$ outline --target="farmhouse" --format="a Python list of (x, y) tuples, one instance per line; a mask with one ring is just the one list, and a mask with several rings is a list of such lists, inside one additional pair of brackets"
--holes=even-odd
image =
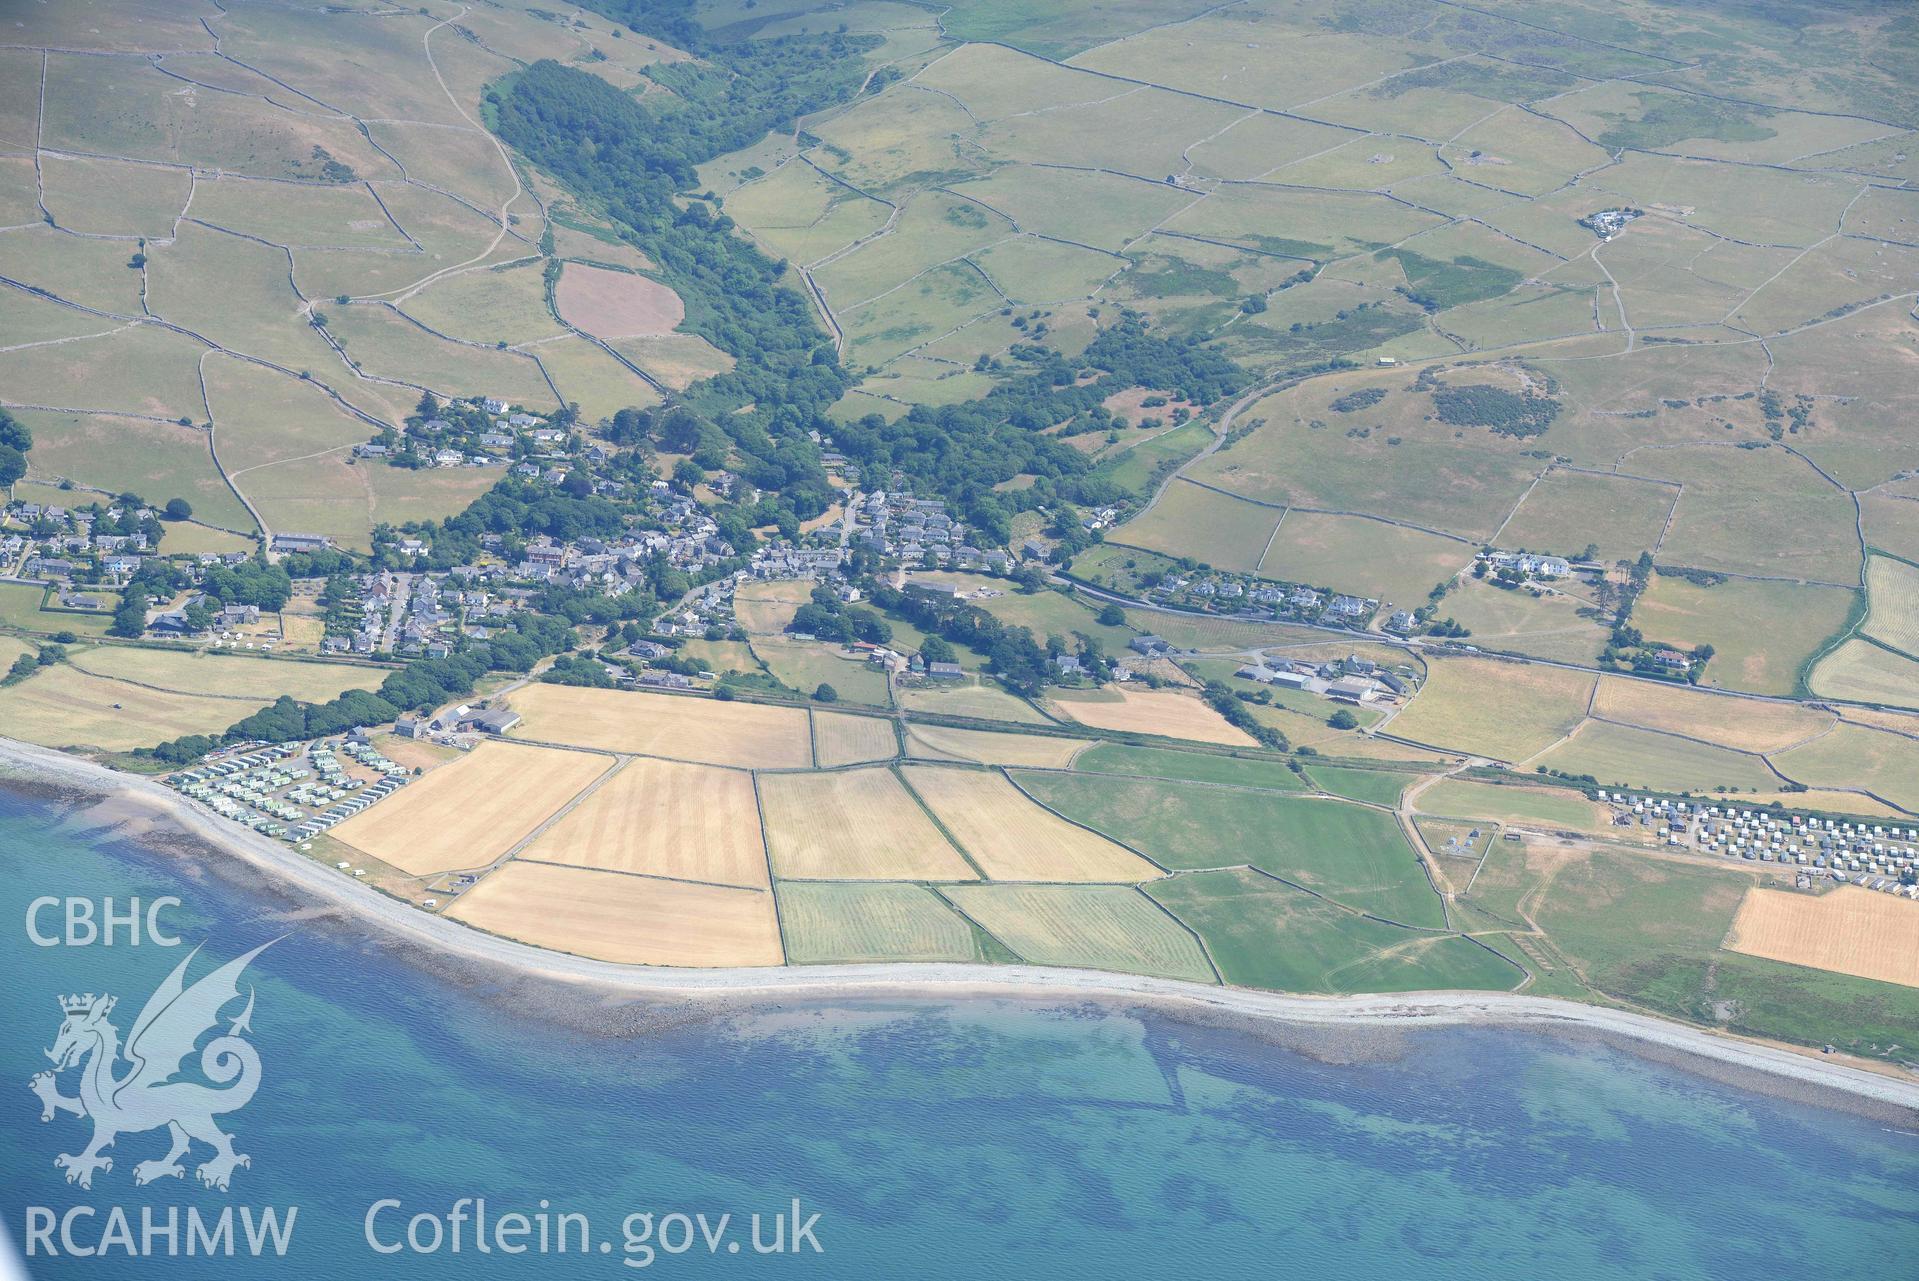
[(330, 536), (300, 533), (276, 533), (273, 537), (272, 544), (273, 550), (287, 553), (314, 552), (331, 548), (334, 542)]

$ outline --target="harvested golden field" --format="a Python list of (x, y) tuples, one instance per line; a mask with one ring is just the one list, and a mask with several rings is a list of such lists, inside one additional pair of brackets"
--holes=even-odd
[(942, 892), (966, 914), (1025, 961), (1035, 964), (1147, 974), (1204, 983), (1217, 982), (1217, 976), (1193, 933), (1132, 886), (978, 885), (948, 887)]
[(803, 768), (813, 764), (807, 712), (803, 709), (673, 695), (606, 690), (536, 683), (510, 694), (511, 707), (525, 719), (514, 732), (520, 738), (743, 768)]
[(892, 722), (882, 717), (860, 716), (814, 710), (813, 715), (814, 748), (818, 764), (823, 767), (834, 767), (890, 759), (898, 754), (898, 745)]
[(1089, 740), (1014, 733), (969, 730), (939, 726), (914, 724), (908, 727), (908, 754), (917, 758), (1018, 766), (1065, 768), (1090, 744)]
[(789, 964), (919, 961), (977, 962), (983, 959), (974, 928), (931, 888), (907, 883), (830, 883), (782, 881), (776, 890)]
[(1870, 611), (1862, 630), (1868, 636), (1907, 654), (1919, 654), (1919, 566), (1887, 556), (1871, 556), (1867, 562), (1867, 592), (1870, 603)]
[(636, 757), (521, 852), (526, 859), (614, 871), (747, 887), (765, 887), (769, 880), (751, 777), (741, 771)]
[(513, 847), (608, 769), (612, 763), (601, 756), (489, 741), (462, 759), (435, 770), (332, 829), (330, 835), (406, 873), (421, 876), (486, 865)]
[(1427, 681), (1410, 703), (1384, 729), (1397, 737), (1509, 762), (1520, 762), (1556, 743), (1584, 719), (1595, 679), (1591, 674), (1556, 668), (1478, 658), (1430, 658)]
[(1890, 706), (1919, 708), (1919, 663), (1860, 637), (1853, 637), (1843, 642), (1819, 660), (1807, 679), (1813, 693), (1832, 698), (1885, 704)]
[(546, 948), (617, 963), (693, 967), (774, 966), (784, 961), (771, 891), (692, 884), (603, 871), (512, 861), (457, 898), (445, 914), (479, 928)]
[(763, 775), (759, 781), (770, 852), (776, 872), (781, 878), (831, 880), (974, 880), (978, 876), (889, 769), (877, 768), (828, 773)]
[(1163, 873), (1155, 866), (1112, 841), (1070, 823), (1030, 799), (997, 771), (908, 765), (903, 771), (910, 785), (989, 877), (997, 880), (1056, 882), (1135, 882), (1157, 878)]
[(597, 337), (608, 340), (670, 333), (685, 317), (684, 305), (674, 290), (645, 276), (572, 262), (565, 264), (554, 293), (559, 315), (571, 325)]
[(92, 747), (114, 752), (152, 746), (183, 734), (217, 734), (271, 700), (237, 699), (162, 691), (100, 677), (61, 664), (45, 668), (21, 683), (0, 690), (0, 725), (7, 736), (52, 747)]
[(1729, 950), (1789, 963), (1919, 988), (1919, 903), (1849, 885), (1819, 896), (1755, 888), (1747, 892), (1724, 945)]
[(1785, 749), (1828, 729), (1836, 720), (1832, 713), (1797, 703), (1777, 703), (1715, 695), (1667, 683), (1600, 676), (1592, 713), (1610, 720), (1705, 740), (1738, 750), (1766, 753)]
[(1059, 694), (1052, 701), (1056, 710), (1072, 719), (1097, 728), (1155, 735), (1230, 746), (1258, 746), (1251, 736), (1232, 725), (1198, 697), (1170, 690), (1122, 689), (1081, 697)]

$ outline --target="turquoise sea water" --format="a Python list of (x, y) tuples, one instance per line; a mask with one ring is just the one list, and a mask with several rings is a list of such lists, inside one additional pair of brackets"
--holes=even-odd
[[(1919, 1256), (1919, 1140), (1881, 1123), (1732, 1088), (1597, 1046), (1508, 1031), (1428, 1030), (1395, 1039), (1359, 1062), (1281, 1048), (1272, 1039), (1155, 1015), (963, 1001), (794, 1004), (721, 1020), (617, 1001), (588, 1009), (576, 993), (550, 1003), (559, 1018), (531, 1013), (540, 993), (479, 991), (317, 920), (287, 920), (287, 903), (233, 887), (191, 860), (58, 827), (59, 808), (0, 793), (0, 1213), (19, 1242), (31, 1206), (64, 1216), (73, 1207), (299, 1207), (284, 1258), (29, 1260), (34, 1277), (631, 1276), (653, 1245), (650, 1272), (683, 1276), (1525, 1278), (1912, 1277)], [(219, 962), (289, 929), (248, 971), (258, 995), (252, 1031), (266, 1073), (258, 1097), (225, 1121), (252, 1163), (225, 1193), (167, 1179), (142, 1189), (130, 1172), (166, 1146), (160, 1132), (123, 1135), (90, 1192), (65, 1183), (51, 1158), (84, 1143), (87, 1127), (61, 1114), (46, 1125), (27, 1086), (62, 1018), (56, 998), (67, 991), (114, 991), (121, 1031), (186, 949), (36, 947), (25, 936), (26, 905), (37, 896), (178, 896), (186, 903), (166, 919)], [(384, 1242), (404, 1235), (406, 1217), (444, 1213), (461, 1197), (484, 1196), (492, 1215), (537, 1211), (541, 1199), (590, 1219), (589, 1253), (377, 1255), (365, 1242), (367, 1207), (386, 1197), (403, 1203), (376, 1221)], [(629, 1252), (620, 1228), (628, 1213), (733, 1215), (714, 1252), (659, 1253), (657, 1236)], [(823, 1254), (756, 1255), (748, 1216), (801, 1204)]]

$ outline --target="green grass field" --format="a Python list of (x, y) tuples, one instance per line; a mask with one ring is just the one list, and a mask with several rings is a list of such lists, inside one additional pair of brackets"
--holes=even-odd
[(1703, 684), (1746, 692), (1789, 695), (1795, 693), (1801, 666), (1846, 626), (1858, 593), (1842, 588), (1729, 579), (1707, 588), (1680, 576), (1655, 573), (1635, 607), (1633, 621), (1648, 639), (1690, 648), (1707, 643), (1716, 651), (1703, 676)]
[(1109, 773), (1256, 788), (1277, 791), (1301, 791), (1305, 786), (1299, 775), (1280, 763), (1158, 748), (1131, 747), (1108, 743), (1092, 746), (1075, 758), (1074, 769), (1088, 773)]
[(1512, 820), (1574, 830), (1604, 830), (1595, 805), (1571, 790), (1536, 788), (1448, 779), (1436, 784), (1418, 797), (1417, 807), (1421, 813), (1456, 817)]
[(1017, 781), (1041, 801), (1065, 816), (1134, 846), (1159, 863), (1175, 869), (1204, 869), (1248, 864), (1320, 892), (1348, 906), (1406, 924), (1437, 928), (1444, 923), (1441, 906), (1391, 815), (1338, 801), (1154, 781), (1132, 781), (1057, 773), (1021, 774)]
[(1179, 479), (1166, 489), (1159, 501), (1139, 516), (1111, 532), (1109, 541), (1175, 556), (1189, 556), (1218, 568), (1246, 572), (1256, 571), (1282, 513), (1277, 509), (1245, 501)]
[(1246, 869), (1187, 873), (1149, 884), (1146, 892), (1199, 934), (1227, 983), (1301, 993), (1452, 989), (1508, 990), (1524, 977), (1519, 969), (1463, 937), (1409, 931), (1372, 920)]
[(1308, 775), (1320, 788), (1337, 796), (1387, 807), (1396, 805), (1401, 793), (1416, 776), (1394, 771), (1362, 769), (1312, 764), (1307, 769)]
[(43, 601), (49, 599), (44, 588), (26, 584), (0, 583), (0, 623), (30, 632), (48, 634), (69, 631), (81, 636), (103, 636), (111, 620), (109, 614), (85, 613), (43, 608)]

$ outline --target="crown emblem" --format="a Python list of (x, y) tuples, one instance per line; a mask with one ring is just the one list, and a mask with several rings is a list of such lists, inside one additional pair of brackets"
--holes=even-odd
[(97, 1009), (103, 1015), (111, 1011), (115, 1001), (112, 996), (97, 996), (91, 992), (83, 995), (72, 995), (60, 997), (60, 1004), (64, 1014), (71, 1015), (82, 1015), (92, 1013)]

